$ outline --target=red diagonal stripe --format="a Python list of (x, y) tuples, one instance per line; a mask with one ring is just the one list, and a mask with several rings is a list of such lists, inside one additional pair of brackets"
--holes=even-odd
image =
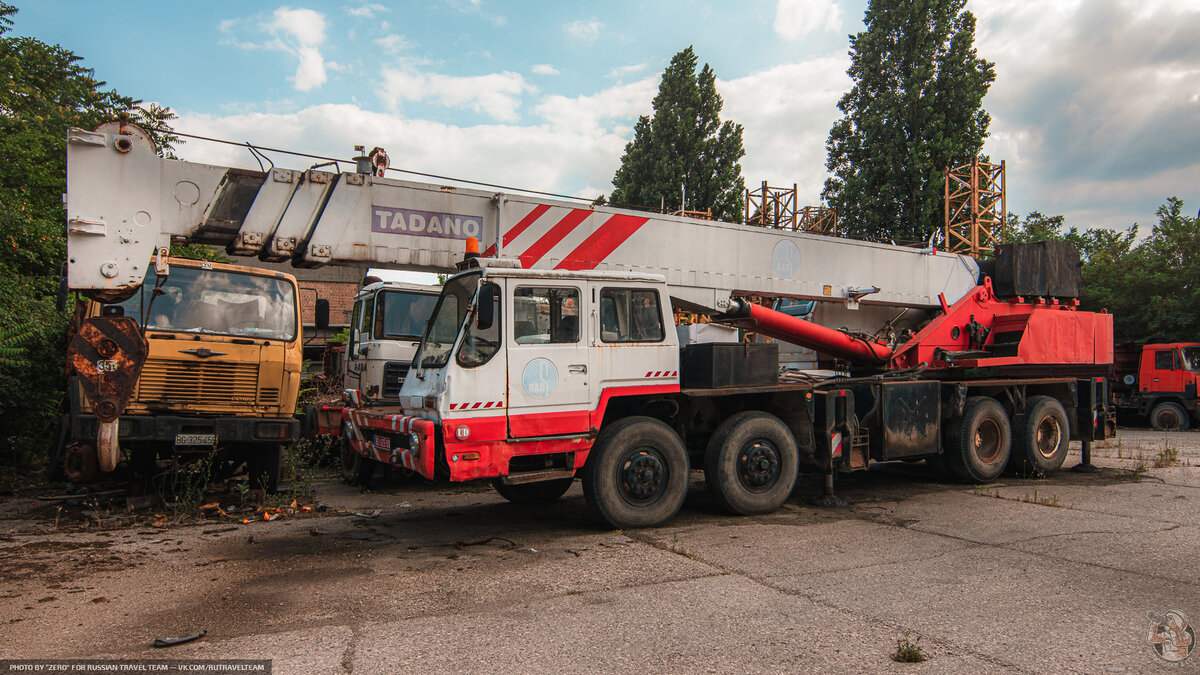
[(524, 268), (530, 269), (550, 250), (569, 234), (593, 212), (589, 209), (573, 209), (523, 253), (518, 257)]
[(637, 231), (650, 218), (626, 215), (613, 215), (599, 228), (589, 236), (577, 247), (567, 255), (557, 268), (567, 270), (591, 270), (606, 259), (613, 251)]
[[(535, 207), (512, 228), (505, 233), (503, 237), (503, 243), (506, 247), (518, 236), (523, 233), (526, 229), (543, 215), (551, 207), (543, 204)], [(482, 256), (486, 258), (494, 256), (496, 247), (494, 243), (486, 249)]]

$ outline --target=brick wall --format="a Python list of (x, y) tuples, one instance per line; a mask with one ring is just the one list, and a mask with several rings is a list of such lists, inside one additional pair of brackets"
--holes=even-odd
[(299, 281), (302, 321), (304, 326), (313, 326), (315, 322), (315, 302), (318, 297), (329, 300), (330, 306), (330, 326), (335, 332), (349, 323), (349, 315), (353, 305), (353, 298), (359, 287), (359, 282), (321, 281)]

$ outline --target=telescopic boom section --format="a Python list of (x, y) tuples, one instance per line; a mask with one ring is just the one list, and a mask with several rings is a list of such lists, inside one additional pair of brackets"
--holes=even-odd
[(892, 352), (887, 345), (861, 338), (802, 319), (791, 316), (745, 300), (733, 300), (727, 313), (719, 319), (720, 323), (746, 328), (770, 337), (812, 349), (825, 354), (857, 363), (878, 364), (886, 363)]
[[(174, 243), (191, 242), (223, 246), (229, 254), (291, 263), (297, 267), (365, 263), (395, 269), (426, 272), (453, 272), (467, 237), (479, 239), (481, 257), (516, 259), (526, 269), (654, 274), (664, 276), (676, 307), (702, 313), (724, 312), (731, 297), (750, 295), (816, 300), (858, 315), (827, 320), (838, 325), (864, 325), (857, 304), (936, 311), (942, 294), (952, 303), (978, 284), (978, 263), (964, 256), (782, 230), (605, 207), (544, 197), (399, 180), (361, 173), (276, 168), (255, 171), (161, 158), (149, 146), (124, 135), (73, 129), (68, 132), (67, 215), (70, 288), (114, 292), (141, 284), (150, 255)], [(862, 299), (861, 289), (876, 289)]]

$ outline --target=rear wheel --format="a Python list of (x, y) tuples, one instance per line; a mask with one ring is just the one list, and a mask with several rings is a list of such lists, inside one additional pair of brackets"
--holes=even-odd
[(341, 444), (339, 456), (339, 461), (341, 472), (344, 482), (351, 485), (366, 486), (373, 476), (377, 463), (356, 451), (344, 432), (341, 438)]
[(1186, 431), (1189, 427), (1189, 416), (1181, 405), (1171, 402), (1161, 402), (1154, 407), (1150, 415), (1151, 426), (1156, 430), (1165, 431)]
[(1025, 414), (1016, 416), (1013, 422), (1013, 444), (1010, 465), (1018, 471), (1024, 473), (1047, 473), (1058, 470), (1062, 465), (1068, 452), (1070, 439), (1069, 423), (1066, 411), (1059, 401), (1049, 396), (1035, 396), (1027, 401)]
[(543, 505), (552, 503), (558, 500), (572, 485), (574, 477), (539, 482), (514, 485), (507, 485), (500, 479), (493, 480), (493, 486), (500, 495), (510, 502), (520, 505)]
[(993, 481), (1001, 475), (1009, 459), (1011, 451), (1011, 427), (1006, 411), (998, 402), (989, 397), (971, 397), (967, 401), (951, 447), (947, 449), (946, 464), (955, 477), (962, 481), (980, 483)]
[(618, 421), (602, 432), (591, 452), (583, 479), (584, 493), (592, 513), (615, 528), (650, 527), (662, 524), (673, 518), (682, 505), (687, 492), (689, 465), (685, 448), (677, 434), (663, 422), (653, 418), (639, 416)]
[(705, 479), (709, 491), (723, 508), (738, 515), (747, 515), (765, 513), (775, 510), (788, 498), (796, 482), (798, 473), (798, 449), (793, 435), (783, 422), (773, 415), (754, 410), (734, 415), (720, 425), (710, 440), (705, 456)]

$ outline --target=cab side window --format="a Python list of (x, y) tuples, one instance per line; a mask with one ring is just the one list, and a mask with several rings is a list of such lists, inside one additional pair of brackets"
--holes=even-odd
[(661, 342), (664, 338), (664, 331), (661, 306), (658, 291), (649, 289), (605, 288), (600, 291), (601, 340), (607, 343), (636, 342)]
[(1165, 351), (1155, 351), (1155, 369), (1160, 370), (1171, 370), (1176, 369), (1174, 357), (1175, 353), (1174, 350), (1169, 350)]
[(517, 344), (576, 343), (580, 341), (580, 291), (576, 288), (532, 287), (519, 287), (514, 292), (513, 320), (514, 324), (514, 339)]

